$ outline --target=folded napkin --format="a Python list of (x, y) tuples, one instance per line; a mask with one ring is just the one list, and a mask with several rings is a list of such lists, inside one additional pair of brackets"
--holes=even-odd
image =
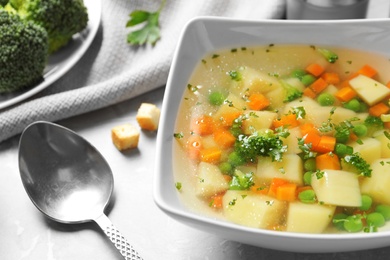
[(148, 1), (142, 0), (116, 0), (102, 1), (102, 8), (101, 25), (96, 36), (89, 49), (75, 66), (66, 74), (50, 86), (30, 99), (10, 108), (0, 110), (0, 142), (22, 132), (27, 125), (38, 120), (55, 121), (84, 113), (115, 104), (165, 85), (173, 55), (180, 34), (185, 24), (191, 19), (197, 16), (221, 16), (256, 20), (263, 19), (282, 18), (285, 11), (285, 0), (256, 0), (222, 1), (199, 0), (195, 1), (167, 1), (160, 15), (161, 38), (154, 47), (148, 46), (135, 47), (128, 44), (126, 38), (131, 29), (125, 27), (131, 11), (140, 9), (155, 12), (161, 4), (159, 0)]

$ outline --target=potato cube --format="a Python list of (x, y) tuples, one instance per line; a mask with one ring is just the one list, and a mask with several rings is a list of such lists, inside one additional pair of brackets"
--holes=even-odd
[(361, 156), (366, 162), (370, 164), (374, 161), (380, 158), (381, 158), (381, 152), (382, 150), (380, 141), (374, 138), (367, 137), (365, 138), (361, 138), (362, 144), (360, 144), (356, 142), (350, 144), (353, 148), (354, 152), (359, 152)]
[(284, 154), (282, 161), (278, 162), (279, 161), (272, 161), (272, 157), (262, 157), (258, 160), (256, 176), (258, 179), (266, 182), (270, 182), (274, 177), (285, 179), (291, 182), (295, 183), (299, 185), (303, 185), (303, 164), (301, 159), (298, 155), (294, 154)]
[(242, 90), (243, 94), (244, 92), (249, 94), (256, 93), (266, 93), (279, 87), (280, 87), (280, 83), (279, 83), (278, 79), (263, 72), (249, 67), (247, 67), (241, 71), (243, 84)]
[(215, 121), (221, 120), (221, 116), (232, 113), (241, 112), (245, 107), (246, 109), (247, 104), (243, 99), (234, 94), (230, 93), (226, 99), (225, 98), (224, 104), (221, 105), (217, 111), (214, 116)]
[(242, 127), (245, 134), (249, 135), (257, 131), (258, 130), (265, 129), (269, 129), (271, 126), (273, 121), (277, 116), (278, 115), (274, 112), (268, 111), (255, 111), (252, 110), (245, 112), (247, 119), (243, 120)]
[(316, 194), (318, 200), (326, 204), (340, 206), (353, 207), (357, 207), (361, 206), (361, 196), (358, 178), (358, 175), (350, 172), (339, 170), (324, 170), (321, 178), (313, 174), (311, 181), (311, 184)]
[(322, 233), (327, 227), (331, 221), (336, 207), (334, 206), (315, 204), (307, 204), (300, 202), (293, 202), (289, 204), (287, 216), (287, 226), (286, 231), (290, 232), (311, 233)]
[(270, 100), (270, 104), (269, 108), (274, 110), (278, 109), (284, 105), (285, 105), (284, 101), (286, 97), (286, 92), (284, 88), (280, 86), (280, 87), (277, 88), (266, 93), (265, 96)]
[(281, 138), (283, 142), (283, 144), (287, 146), (287, 153), (289, 153), (298, 154), (302, 152), (300, 148), (299, 149), (298, 138), (302, 138), (302, 134), (300, 128), (298, 127), (294, 127), (296, 128), (289, 129), (289, 131), (290, 135), (286, 138)]
[(246, 226), (265, 229), (274, 225), (280, 224), (285, 213), (286, 209), (286, 203), (264, 195), (253, 195), (246, 191), (238, 191), (228, 190), (223, 198), (223, 212), (227, 219), (235, 223)]
[(217, 165), (211, 164), (212, 163), (201, 162), (198, 167), (197, 175), (196, 188), (196, 194), (201, 197), (208, 198), (214, 195), (224, 191), (228, 189), (229, 185), (227, 181), (223, 176)]
[(356, 91), (360, 98), (366, 102), (367, 104), (371, 106), (383, 99), (390, 94), (390, 89), (381, 83), (373, 79), (363, 75), (358, 75), (349, 81), (350, 86)]
[(382, 130), (381, 132), (374, 134), (374, 138), (380, 142), (381, 146), (381, 158), (390, 158), (390, 141), (385, 135)]
[(121, 151), (127, 149), (136, 148), (138, 145), (140, 133), (138, 129), (134, 126), (130, 124), (123, 124), (112, 128), (111, 133), (112, 140), (117, 149)]
[(147, 130), (154, 131), (158, 129), (160, 114), (160, 109), (156, 106), (153, 104), (146, 103), (142, 103), (140, 107), (137, 112), (136, 119), (138, 123), (141, 128)]
[(376, 202), (381, 203), (390, 204), (390, 194), (389, 190), (390, 186), (390, 159), (379, 159), (372, 163), (372, 170), (371, 177), (365, 177), (361, 182), (361, 192), (364, 194), (370, 195)]

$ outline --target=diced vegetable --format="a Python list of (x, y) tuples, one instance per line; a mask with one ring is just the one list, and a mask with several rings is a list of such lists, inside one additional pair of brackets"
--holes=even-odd
[[(265, 229), (271, 226), (279, 224), (285, 211), (285, 202), (280, 201), (268, 196), (256, 194), (254, 195), (247, 191), (236, 191), (228, 190), (223, 198), (223, 208), (224, 214), (228, 220), (232, 221), (232, 222), (246, 226)], [(251, 215), (247, 213), (251, 211)]]
[(248, 105), (250, 109), (255, 110), (260, 110), (264, 109), (270, 105), (270, 102), (263, 94), (259, 93), (254, 93), (250, 95), (248, 99), (249, 100), (249, 104)]
[(340, 170), (323, 170), (323, 174), (321, 178), (316, 177), (312, 176), (311, 184), (317, 196), (318, 200), (330, 205), (353, 207), (361, 207), (361, 198), (358, 177), (357, 175), (352, 173)]
[(217, 166), (209, 163), (201, 162), (198, 167), (197, 176), (198, 181), (196, 183), (196, 193), (197, 195), (205, 198), (209, 198), (215, 195), (225, 191), (228, 189), (228, 183), (221, 172)]
[(340, 82), (340, 78), (338, 73), (332, 72), (326, 72), (324, 73), (323, 73), (321, 77), (329, 84), (339, 84)]
[(356, 91), (360, 98), (366, 102), (367, 104), (371, 106), (375, 104), (383, 99), (387, 96), (390, 95), (390, 89), (381, 83), (371, 78), (364, 75), (360, 74), (349, 81), (349, 83), (354, 90)]
[(266, 182), (270, 182), (272, 179), (277, 178), (283, 179), (296, 184), (301, 185), (303, 184), (303, 165), (302, 161), (298, 155), (294, 154), (285, 154), (281, 162), (272, 161), (272, 158), (261, 158), (261, 160), (258, 160), (257, 167), (256, 177), (260, 180), (264, 180)]
[(309, 65), (305, 68), (306, 71), (316, 77), (320, 76), (324, 71), (326, 69), (320, 65), (316, 63), (313, 63)]
[(326, 153), (324, 154), (318, 155), (315, 159), (315, 161), (317, 169), (322, 170), (328, 170), (326, 169), (335, 170), (340, 170), (341, 168), (339, 158), (336, 154)]
[(379, 159), (372, 163), (372, 172), (370, 178), (364, 178), (361, 183), (361, 189), (362, 193), (366, 194), (372, 197), (375, 202), (390, 205), (390, 195), (389, 191), (390, 183), (390, 159)]
[(345, 102), (349, 101), (357, 96), (357, 94), (355, 90), (351, 87), (350, 86), (346, 86), (342, 88), (335, 94), (335, 97), (339, 99), (340, 101)]
[[(287, 226), (286, 231), (292, 232), (309, 233), (322, 233), (326, 228), (329, 224), (331, 220), (335, 210), (335, 206), (331, 206), (316, 204), (310, 204), (299, 202), (294, 202), (289, 204), (289, 207), (287, 215)], [(306, 221), (302, 221), (303, 218)]]

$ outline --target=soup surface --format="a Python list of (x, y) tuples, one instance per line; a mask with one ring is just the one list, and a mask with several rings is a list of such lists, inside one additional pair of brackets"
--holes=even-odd
[(177, 118), (174, 135), (174, 175), (176, 188), (185, 205), (196, 212), (246, 226), (279, 231), (311, 233), (359, 232), (375, 232), (383, 228), (390, 217), (390, 134), (387, 130), (390, 126), (389, 88), (387, 83), (390, 79), (390, 63), (388, 58), (372, 53), (332, 47), (293, 45), (270, 45), (249, 48), (243, 47), (215, 52), (201, 59), (186, 87)]

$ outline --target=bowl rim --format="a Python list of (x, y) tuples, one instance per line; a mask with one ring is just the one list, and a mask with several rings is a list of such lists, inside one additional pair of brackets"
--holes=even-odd
[[(183, 55), (183, 43), (188, 40), (190, 31), (197, 27), (213, 24), (225, 24), (226, 27), (230, 24), (252, 27), (258, 27), (264, 25), (295, 27), (300, 26), (348, 25), (374, 28), (377, 25), (383, 25), (382, 28), (390, 29), (390, 19), (384, 18), (365, 20), (358, 19), (340, 20), (272, 20), (265, 19), (259, 20), (251, 20), (221, 17), (200, 16), (192, 19), (184, 26), (180, 36), (174, 53), (170, 71), (167, 81), (161, 113), (160, 126), (157, 136), (155, 175), (153, 193), (154, 201), (159, 208), (167, 214), (177, 219), (185, 219), (200, 225), (206, 224), (233, 230), (238, 230), (258, 235), (265, 235), (274, 237), (297, 238), (311, 240), (335, 240), (339, 241), (344, 240), (364, 240), (370, 238), (382, 238), (390, 236), (390, 230), (371, 233), (322, 234), (299, 233), (274, 231), (262, 229), (251, 228), (206, 216), (200, 215), (188, 209), (183, 205), (178, 207), (173, 205), (165, 199), (166, 188), (162, 180), (168, 176), (164, 176), (163, 164), (172, 164), (172, 153), (173, 131), (176, 117), (172, 117), (172, 110), (175, 114), (181, 102), (176, 100), (178, 96), (182, 97), (183, 90), (178, 92), (174, 85), (177, 71), (181, 69), (182, 63), (179, 58)], [(173, 193), (178, 193), (172, 181), (172, 187)], [(169, 174), (173, 175), (171, 166)], [(166, 143), (171, 144), (166, 148)], [(230, 43), (225, 46), (229, 47)], [(210, 52), (205, 52), (204, 55)]]

